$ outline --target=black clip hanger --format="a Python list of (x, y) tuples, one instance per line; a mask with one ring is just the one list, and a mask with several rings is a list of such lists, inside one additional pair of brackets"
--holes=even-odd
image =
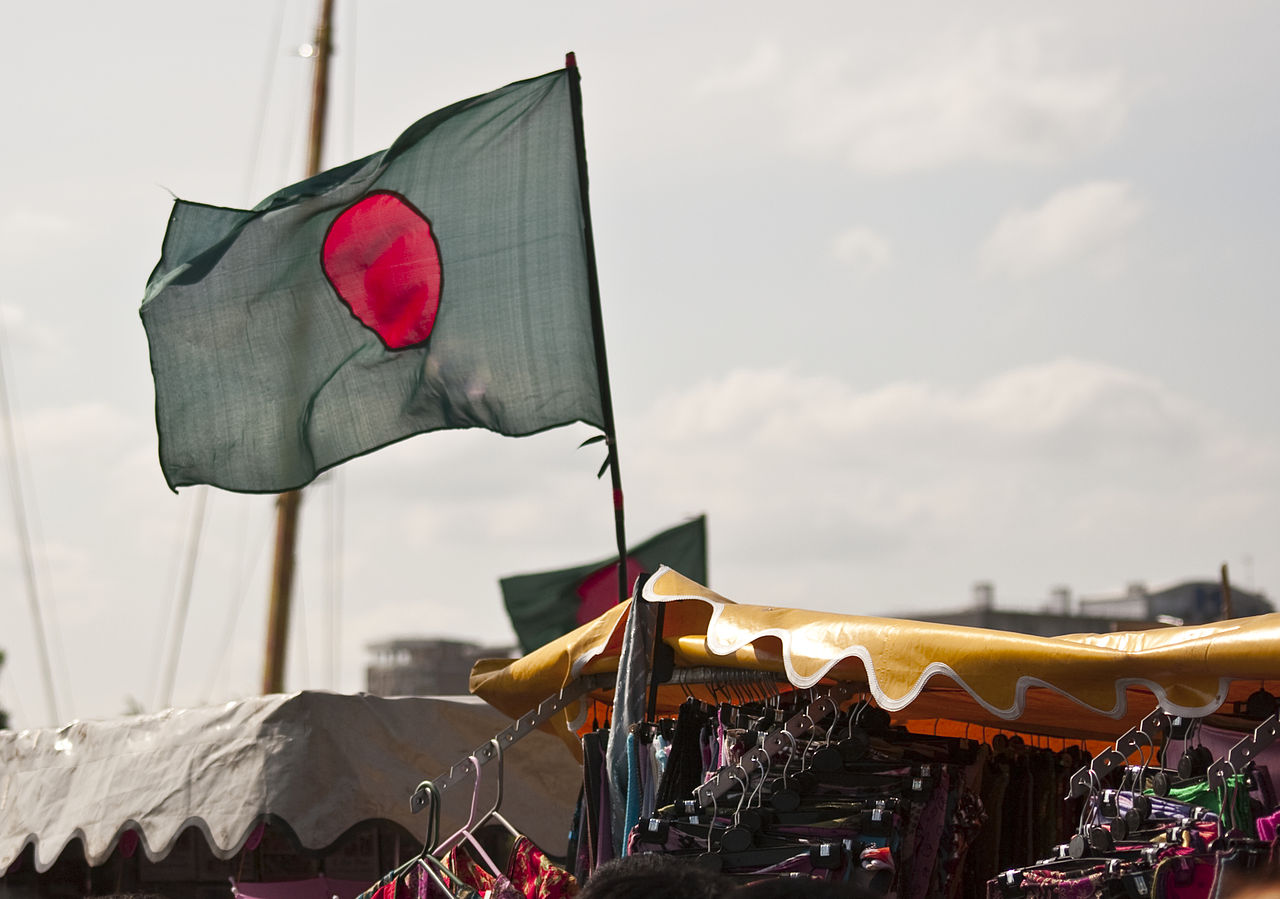
[(1156, 709), (1145, 717), (1136, 727), (1132, 728), (1119, 738), (1113, 747), (1098, 754), (1091, 763), (1073, 774), (1069, 782), (1069, 798), (1078, 798), (1087, 794), (1106, 777), (1126, 764), (1129, 757), (1143, 745), (1154, 745), (1157, 737), (1168, 735), (1171, 722), (1169, 716), (1160, 709)]
[(1209, 787), (1218, 788), (1226, 785), (1229, 769), (1231, 773), (1243, 772), (1246, 765), (1254, 759), (1258, 753), (1280, 738), (1280, 714), (1273, 714), (1258, 725), (1256, 729), (1230, 749), (1224, 758), (1209, 766), (1206, 776)]

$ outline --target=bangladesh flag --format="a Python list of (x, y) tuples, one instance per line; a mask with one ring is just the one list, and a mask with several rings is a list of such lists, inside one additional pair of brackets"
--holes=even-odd
[(577, 421), (604, 428), (597, 359), (598, 317), (589, 283), (587, 225), (579, 163), (577, 70), (567, 68), (455, 104), (414, 123), (389, 149), (286, 187), (248, 211), (175, 201), (159, 262), (147, 285), (140, 314), (149, 340), (162, 470), (171, 488), (202, 483), (242, 492), (276, 492), (302, 487), (329, 467), (409, 436), (446, 428), (483, 428), (511, 436), (527, 435)]
[[(522, 652), (527, 653), (594, 619), (618, 602), (618, 561), (615, 557), (601, 562), (561, 570), (508, 577), (500, 581), (506, 608), (519, 640)], [(625, 560), (628, 584), (632, 584), (641, 573), (653, 573), (663, 563), (692, 579), (707, 586), (707, 548), (705, 515), (660, 533), (629, 550)]]

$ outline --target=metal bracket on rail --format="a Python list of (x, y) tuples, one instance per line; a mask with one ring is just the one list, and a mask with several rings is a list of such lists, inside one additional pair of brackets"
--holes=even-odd
[[(427, 806), (431, 784), (441, 794), (470, 775), (473, 769), (469, 761), (473, 755), (481, 765), (494, 760), (500, 751), (505, 751), (509, 746), (533, 731), (554, 715), (592, 690), (612, 686), (616, 676), (612, 673), (580, 677), (556, 693), (540, 702), (535, 709), (525, 714), (474, 751), (471, 755), (452, 765), (445, 774), (431, 781), (425, 781), (417, 786), (410, 798), (411, 813), (417, 813)], [(495, 740), (500, 749), (495, 748)]]

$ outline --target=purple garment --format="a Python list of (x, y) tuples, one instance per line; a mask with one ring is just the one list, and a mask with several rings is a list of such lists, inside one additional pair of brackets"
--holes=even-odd
[[(1152, 795), (1147, 795), (1151, 811), (1151, 817), (1157, 819), (1169, 819), (1190, 817), (1192, 806), (1174, 799)], [(1130, 791), (1116, 791), (1115, 796), (1117, 808), (1120, 813), (1126, 812), (1133, 807), (1133, 798), (1134, 794)], [(1219, 820), (1219, 815), (1211, 810), (1199, 809), (1199, 820), (1215, 822)]]
[[(1194, 746), (1198, 743), (1208, 748), (1216, 760), (1226, 756), (1229, 750), (1250, 734), (1209, 725), (1201, 724), (1196, 730), (1189, 745)], [(1280, 797), (1280, 743), (1273, 743), (1257, 753), (1253, 760), (1260, 772), (1264, 770), (1270, 784), (1272, 796)], [(1173, 740), (1166, 751), (1166, 757), (1172, 767), (1176, 767), (1187, 745), (1186, 741)]]
[(1275, 842), (1277, 838), (1277, 833), (1280, 832), (1280, 809), (1267, 816), (1258, 818), (1256, 822), (1257, 826), (1257, 831), (1259, 839), (1268, 842)]
[(1155, 875), (1156, 884), (1154, 892), (1166, 899), (1206, 899), (1212, 891), (1216, 869), (1213, 859), (1171, 857), (1163, 860), (1157, 864)]

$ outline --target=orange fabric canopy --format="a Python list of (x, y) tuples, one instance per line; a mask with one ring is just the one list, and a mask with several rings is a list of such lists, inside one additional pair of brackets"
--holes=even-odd
[[(1078, 740), (1113, 740), (1158, 705), (1171, 714), (1198, 717), (1212, 713), (1228, 702), (1241, 701), (1266, 681), (1280, 681), (1280, 613), (1195, 626), (1050, 638), (933, 623), (737, 604), (665, 567), (644, 583), (642, 599), (666, 605), (663, 640), (675, 650), (676, 666), (766, 671), (800, 689), (840, 681), (862, 692), (904, 724), (937, 721)], [(470, 689), (496, 707), (516, 717), (580, 676), (615, 671), (631, 600), (518, 660), (484, 660), (473, 669)], [(578, 702), (551, 723), (566, 739), (579, 727), (587, 709)], [(660, 708), (673, 710), (692, 688), (665, 686), (659, 692)]]

